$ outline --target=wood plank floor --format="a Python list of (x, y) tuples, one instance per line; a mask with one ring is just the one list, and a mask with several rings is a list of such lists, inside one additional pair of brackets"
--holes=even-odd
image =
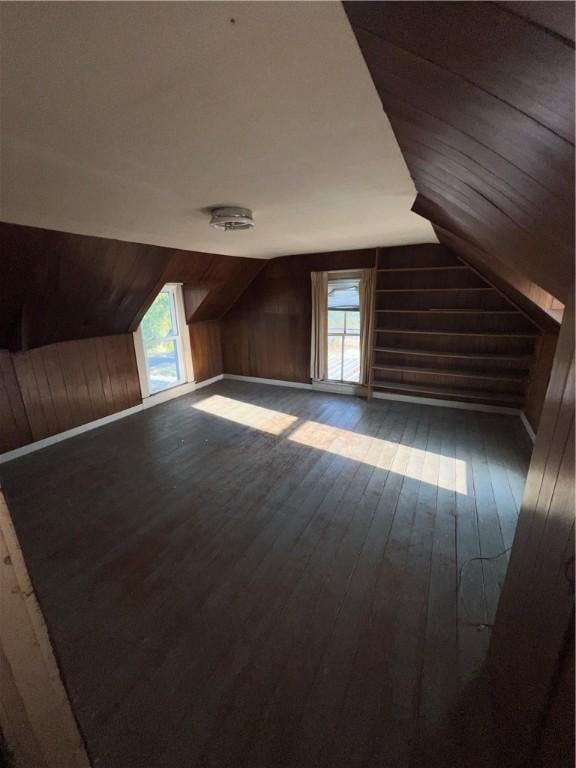
[(379, 400), (373, 401), (228, 380), (2, 466), (0, 476), (78, 721), (95, 765), (110, 768), (326, 768), (490, 765), (489, 747), (480, 749), (487, 722), (481, 719), (475, 680), (485, 654), (508, 556), (484, 562), (470, 558), (496, 556), (511, 546), (531, 448), (519, 418)]

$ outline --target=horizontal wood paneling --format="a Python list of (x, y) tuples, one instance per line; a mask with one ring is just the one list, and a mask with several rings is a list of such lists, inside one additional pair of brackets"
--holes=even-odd
[(310, 363), (311, 284), (310, 273), (316, 271), (365, 268), (375, 266), (375, 249), (292, 256), (270, 260), (238, 301), (226, 315), (222, 324), (224, 367), (226, 373), (302, 382), (309, 381)]
[(20, 390), (30, 426), (32, 440), (38, 440), (131, 407), (141, 402), (140, 388), (133, 341), (131, 334), (112, 336), (59, 343), (13, 355), (13, 361)]
[(0, 351), (0, 453), (8, 451), (31, 442), (31, 434), (30, 427), (24, 406), (10, 353), (6, 351)]
[(220, 321), (211, 321), (202, 323), (193, 323), (189, 325), (194, 378), (196, 382), (201, 382), (223, 373), (222, 347), (220, 325)]
[(420, 196), (435, 206), (441, 215), (443, 229), (564, 301), (574, 273), (574, 48), (567, 38), (573, 35), (574, 3), (555, 3), (559, 8), (536, 14), (536, 24), (529, 7), (551, 5), (546, 3), (500, 4), (489, 2), (346, 2), (345, 9)]
[[(574, 305), (573, 298), (567, 308), (558, 342), (554, 364), (528, 475), (507, 577), (504, 586), (492, 638), (488, 665), (496, 717), (511, 766), (537, 765), (532, 762), (539, 747), (540, 726), (546, 716), (561, 675), (560, 665), (567, 640), (571, 635), (574, 619)], [(563, 721), (573, 734), (573, 713), (565, 711)]]

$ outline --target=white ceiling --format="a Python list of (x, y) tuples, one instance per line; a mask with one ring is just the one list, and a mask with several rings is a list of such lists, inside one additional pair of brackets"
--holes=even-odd
[[(436, 241), (431, 224), (409, 211), (416, 192), (340, 2), (162, 2), (94, 3), (10, 2), (2, 4), (2, 127), (1, 216), (4, 221), (72, 232), (202, 251), (266, 258), (285, 254)], [(207, 206), (235, 204), (252, 208), (257, 225), (251, 232), (221, 233), (208, 227)]]

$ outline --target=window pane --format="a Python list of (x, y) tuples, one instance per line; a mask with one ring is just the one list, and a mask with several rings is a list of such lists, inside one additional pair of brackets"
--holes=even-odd
[(176, 335), (176, 331), (175, 322), (173, 317), (171, 296), (168, 291), (161, 291), (156, 298), (144, 317), (141, 326), (143, 339), (146, 341)]
[(328, 307), (336, 309), (341, 308), (354, 308), (359, 307), (359, 285), (360, 281), (357, 277), (353, 279), (336, 279), (328, 281)]
[(328, 310), (328, 333), (344, 333), (345, 312), (341, 310)]
[(145, 352), (148, 364), (150, 393), (155, 393), (178, 383), (181, 379), (176, 343), (175, 341), (166, 341), (168, 342), (153, 343), (145, 346)]
[(344, 362), (342, 380), (352, 382), (360, 382), (360, 340), (359, 336), (347, 336), (344, 337)]
[(342, 380), (342, 352), (343, 336), (328, 336), (328, 379), (335, 380)]
[(353, 311), (346, 311), (346, 334), (360, 335), (360, 313)]

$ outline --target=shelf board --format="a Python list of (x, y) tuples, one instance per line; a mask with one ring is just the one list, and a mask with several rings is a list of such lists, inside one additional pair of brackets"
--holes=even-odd
[(430, 330), (397, 328), (376, 328), (374, 333), (385, 333), (421, 335), (441, 335), (461, 337), (490, 337), (513, 338), (522, 338), (527, 339), (536, 338), (541, 334), (521, 332), (495, 331), (462, 331), (440, 330)]
[(399, 390), (409, 393), (413, 393), (421, 395), (434, 395), (442, 397), (448, 397), (456, 399), (477, 400), (487, 401), (517, 405), (521, 405), (524, 399), (522, 395), (516, 395), (509, 393), (498, 393), (482, 391), (460, 390), (446, 389), (441, 387), (406, 384), (398, 382), (382, 381), (373, 381), (373, 389)]
[(430, 375), (450, 376), (464, 378), (471, 378), (502, 381), (500, 380), (514, 381), (519, 383), (526, 382), (529, 377), (529, 371), (518, 372), (513, 370), (497, 371), (480, 371), (460, 369), (453, 370), (447, 369), (422, 368), (418, 367), (381, 364), (375, 364), (372, 369), (376, 370), (391, 371), (402, 373), (410, 373)]
[(462, 292), (489, 292), (498, 293), (493, 287), (469, 287), (461, 288), (449, 287), (439, 288), (435, 287), (433, 288), (398, 288), (376, 289), (376, 293), (390, 293), (413, 292), (444, 292), (448, 291), (455, 292), (453, 291)]
[(463, 314), (510, 315), (523, 316), (517, 310), (500, 310), (478, 309), (446, 308), (409, 309), (396, 309), (376, 309), (376, 313), (385, 313), (392, 314), (396, 313), (407, 314)]
[(448, 270), (471, 271), (468, 266), (460, 265), (454, 265), (452, 266), (444, 265), (442, 266), (416, 267), (377, 268), (377, 271), (389, 273), (394, 272), (406, 272), (429, 271), (444, 271)]
[(459, 352), (447, 352), (419, 349), (415, 349), (395, 347), (383, 347), (379, 346), (374, 348), (374, 352), (380, 352), (407, 355), (411, 355), (435, 357), (444, 357), (469, 359), (510, 361), (519, 362), (519, 361), (531, 363), (531, 355), (508, 355), (500, 353), (491, 354), (487, 353)]

